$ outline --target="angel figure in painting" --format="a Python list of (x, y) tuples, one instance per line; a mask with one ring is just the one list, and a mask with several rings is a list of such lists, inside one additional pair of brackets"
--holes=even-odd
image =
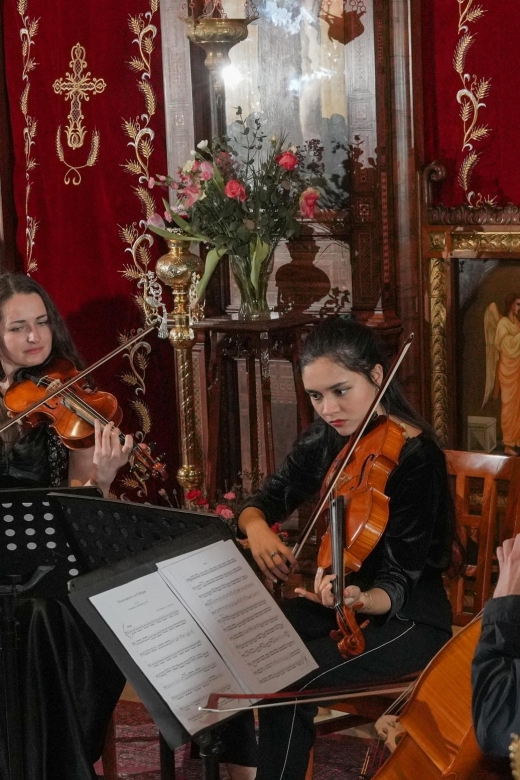
[(505, 298), (505, 315), (502, 316), (496, 303), (491, 303), (487, 308), (484, 315), (484, 325), (486, 344), (486, 382), (483, 407), (491, 397), (497, 398), (500, 393), (501, 401), (501, 424), (505, 455), (518, 455), (516, 448), (520, 445), (520, 293), (513, 292)]

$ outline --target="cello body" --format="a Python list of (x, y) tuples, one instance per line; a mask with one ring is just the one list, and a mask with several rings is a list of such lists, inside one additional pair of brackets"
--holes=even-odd
[(511, 776), (501, 771), (502, 764), (483, 755), (476, 741), (472, 724), (471, 701), (471, 663), (481, 630), (481, 619), (475, 619), (452, 638), (432, 660), (423, 672), (415, 685), (412, 695), (399, 719), (400, 724), (406, 732), (389, 758), (374, 776), (372, 780), (491, 780)]

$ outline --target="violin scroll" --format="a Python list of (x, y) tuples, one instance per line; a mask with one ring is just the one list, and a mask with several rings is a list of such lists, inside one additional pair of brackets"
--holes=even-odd
[(168, 475), (167, 470), (162, 460), (165, 455), (161, 455), (155, 458), (152, 455), (153, 443), (147, 444), (141, 442), (133, 448), (130, 458), (130, 471), (138, 474), (140, 478), (146, 481), (151, 476), (157, 479), (166, 480)]
[(339, 629), (330, 631), (330, 638), (337, 643), (338, 650), (344, 658), (361, 654), (365, 648), (365, 639), (362, 631), (368, 624), (368, 619), (361, 624), (358, 624), (353, 610), (344, 606), (342, 610), (336, 612), (336, 617)]

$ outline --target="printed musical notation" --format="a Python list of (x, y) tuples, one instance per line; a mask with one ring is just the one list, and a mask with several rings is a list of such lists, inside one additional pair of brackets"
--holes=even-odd
[[(90, 601), (113, 631), (126, 650), (189, 733), (193, 734), (229, 716), (225, 714), (199, 712), (212, 692), (273, 692), (289, 686), (315, 668), (316, 664), (300, 639), (281, 611), (232, 542), (228, 540), (158, 563), (158, 571), (90, 597)], [(234, 701), (227, 700), (226, 707), (234, 707)]]

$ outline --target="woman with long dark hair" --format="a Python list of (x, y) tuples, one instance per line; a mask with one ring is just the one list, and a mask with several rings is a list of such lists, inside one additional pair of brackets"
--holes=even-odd
[[(22, 717), (25, 780), (96, 780), (93, 765), (100, 754), (107, 724), (125, 682), (117, 667), (91, 631), (69, 607), (66, 598), (22, 598), (17, 611), (18, 663)], [(132, 446), (132, 436), (120, 443), (120, 431), (109, 422), (102, 432), (96, 420), (95, 445), (85, 450), (68, 450), (46, 422), (27, 430), (17, 423), (0, 434), (0, 488), (96, 485), (107, 495), (117, 470), (127, 462)], [(36, 372), (54, 358), (67, 358), (80, 370), (83, 365), (61, 315), (45, 290), (35, 280), (23, 275), (0, 275), (0, 425), (8, 416), (2, 399), (7, 389), (26, 374)], [(7, 775), (6, 741), (3, 737), (0, 741), (0, 776)], [(0, 733), (4, 713), (0, 710)]]
[[(329, 632), (337, 626), (331, 592), (333, 576), (318, 568), (313, 593), (297, 587), (300, 598), (289, 600), (283, 608), (320, 667), (294, 687), (311, 689), (396, 678), (422, 669), (451, 636), (451, 612), (441, 576), (451, 565), (458, 542), (444, 456), (429, 425), (419, 416), (406, 399), (397, 382), (393, 381), (376, 411), (390, 418), (401, 428), (406, 438), (398, 463), (387, 481), (386, 493), (389, 497), (389, 518), (382, 537), (356, 573), (351, 574), (344, 592), (344, 604), (356, 607), (362, 619), (370, 621), (364, 632), (366, 647), (361, 655), (343, 659)], [(268, 579), (285, 580), (296, 562), (293, 555), (269, 526), (287, 517), (296, 507), (319, 491), (329, 467), (364, 418), (388, 369), (372, 329), (342, 318), (327, 320), (310, 333), (302, 350), (301, 365), (303, 383), (319, 418), (303, 433), (277, 472), (269, 477), (262, 488), (246, 502), (238, 520), (239, 529), (247, 537), (254, 558)], [(313, 720), (317, 709), (312, 705), (298, 705), (259, 710), (259, 746), (244, 756), (244, 745), (252, 746), (253, 721), (249, 713), (234, 720), (228, 729), (234, 733), (224, 757), (238, 768), (234, 776), (262, 780), (304, 780), (314, 736)]]

